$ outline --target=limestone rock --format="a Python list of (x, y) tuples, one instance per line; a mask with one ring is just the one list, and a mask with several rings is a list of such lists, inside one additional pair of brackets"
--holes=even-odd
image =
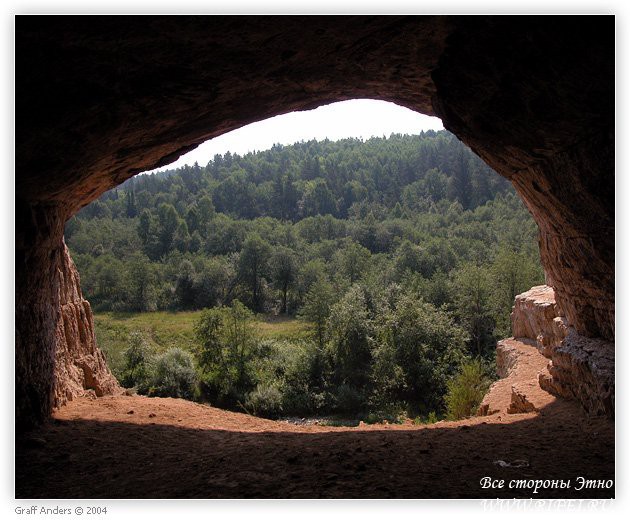
[[(512, 386), (511, 401), (506, 413), (512, 414), (533, 412), (538, 410), (530, 398), (528, 398), (528, 393), (523, 389), (523, 385), (520, 383)], [(529, 384), (530, 392), (536, 392), (537, 384), (536, 382), (530, 382)]]
[(498, 342), (496, 348), (496, 357), (497, 375), (501, 378), (507, 378), (517, 363), (519, 358), (519, 345), (511, 339), (505, 339)]
[[(551, 359), (546, 368), (541, 371), (538, 381), (541, 388), (555, 395), (579, 401), (588, 412), (595, 415), (603, 414), (612, 417), (614, 413), (614, 343), (600, 339), (592, 339), (579, 335), (574, 328), (568, 327), (567, 320), (560, 315), (561, 311), (555, 300), (554, 289), (548, 286), (538, 286), (516, 296), (511, 318), (514, 337), (534, 339), (538, 348), (545, 357)], [(502, 367), (505, 356), (505, 349), (497, 347), (497, 365)], [(517, 409), (522, 402), (518, 396), (513, 394)]]

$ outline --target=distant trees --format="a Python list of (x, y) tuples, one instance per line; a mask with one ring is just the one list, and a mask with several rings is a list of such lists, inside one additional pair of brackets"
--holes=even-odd
[(354, 285), (330, 310), (328, 328), (330, 340), (329, 347), (333, 372), (333, 381), (335, 385), (348, 387), (355, 394), (364, 394), (367, 383), (371, 361), (371, 350), (370, 341), (374, 331), (373, 318), (368, 306), (364, 290), (358, 285)]
[(173, 205), (168, 203), (162, 203), (158, 209), (157, 235), (160, 245), (160, 254), (163, 255), (169, 251), (173, 245), (176, 233), (179, 223), (179, 217), (177, 211)]
[(465, 351), (466, 331), (456, 324), (451, 316), (429, 304), (415, 298), (408, 294), (402, 294), (396, 301), (389, 313), (385, 314), (385, 321), (381, 327), (380, 336), (386, 348), (394, 352), (393, 360), (399, 369), (393, 373), (401, 376), (397, 383), (401, 387), (398, 397), (413, 404), (425, 413), (442, 410), (447, 381), (457, 370), (462, 362)]
[(450, 133), (442, 131), (414, 136), (394, 135), (387, 139), (372, 139), (366, 142), (352, 139), (333, 142), (308, 142), (243, 156), (229, 154), (216, 156), (206, 167), (187, 166), (155, 176), (141, 176), (131, 179), (123, 185), (124, 197), (119, 199), (115, 190), (103, 196), (98, 202), (81, 211), (81, 215), (90, 219), (121, 218), (135, 219), (146, 209), (157, 214), (162, 203), (174, 205), (181, 219), (185, 219), (190, 235), (197, 231), (204, 237), (205, 228), (217, 211), (241, 220), (267, 216), (295, 222), (306, 217), (330, 214), (341, 219), (350, 216), (350, 210), (355, 204), (382, 205), (391, 209), (399, 202), (402, 210), (425, 211), (441, 200), (459, 201), (464, 209), (472, 209), (510, 190), (509, 183), (498, 177)]
[(367, 268), (370, 261), (371, 254), (369, 250), (355, 242), (348, 242), (334, 254), (332, 262), (336, 269), (337, 274), (343, 277), (352, 285), (360, 280)]
[(500, 246), (492, 264), (489, 269), (490, 277), (493, 282), (492, 307), (495, 320), (495, 334), (500, 337), (509, 336), (511, 331), (510, 314), (514, 301), (515, 296), (531, 288), (533, 281), (544, 281), (544, 274), (538, 261), (504, 244)]
[(297, 256), (291, 248), (283, 247), (279, 247), (272, 254), (270, 260), (270, 272), (271, 278), (274, 283), (274, 287), (281, 293), (281, 313), (288, 314), (288, 294), (289, 290), (293, 285), (296, 279), (298, 270), (297, 261)]
[[(378, 329), (367, 329), (366, 339), (385, 334), (381, 326), (396, 300), (397, 287), (424, 304), (415, 312), (454, 324), (465, 333), (465, 353), (488, 358), (498, 337), (509, 334), (511, 305), (515, 294), (543, 281), (533, 220), (506, 180), (499, 177), (446, 131), (384, 139), (305, 142), (248, 155), (218, 155), (210, 162), (150, 176), (136, 176), (82, 210), (66, 224), (66, 240), (80, 271), (83, 291), (97, 311), (191, 310), (227, 306), (238, 300), (254, 312), (297, 314), (313, 324), (313, 347), (306, 360), (323, 367), (346, 352), (352, 357), (365, 355), (372, 372), (381, 367), (379, 381), (387, 388), (386, 373), (399, 374), (403, 366), (386, 366), (401, 356), (402, 343), (388, 351), (384, 339), (376, 356), (374, 344), (367, 349), (358, 336), (346, 344), (342, 326), (359, 317), (359, 287), (363, 289), (368, 323), (378, 316)], [(329, 374), (351, 403), (359, 392), (365, 405), (369, 399), (359, 383), (342, 378)], [(271, 400), (272, 393), (265, 387), (258, 396)], [(324, 392), (320, 382), (313, 397)], [(329, 322), (333, 307), (339, 315)]]
[(239, 258), (238, 267), (238, 278), (246, 284), (251, 296), (251, 304), (254, 310), (258, 311), (262, 311), (262, 303), (261, 296), (263, 279), (266, 274), (271, 250), (269, 244), (258, 235), (253, 234), (247, 237), (243, 245)]
[(493, 339), (494, 322), (491, 311), (491, 303), (492, 289), (488, 271), (472, 263), (466, 263), (460, 267), (454, 275), (453, 288), (456, 312), (461, 322), (465, 327), (470, 336), (470, 351), (475, 355), (480, 357), (486, 355), (486, 351), (494, 346)]
[[(82, 289), (96, 311), (203, 310), (195, 325), (192, 345), (157, 352), (140, 336), (133, 334), (115, 364), (121, 382), (145, 394), (197, 398), (219, 405), (265, 415), (324, 413), (360, 414), (365, 419), (397, 417), (401, 411), (429, 420), (445, 415), (457, 419), (475, 410), (491, 375), (489, 364), (497, 337), (509, 335), (513, 296), (543, 281), (533, 220), (510, 186), (446, 131), (383, 139), (306, 142), (249, 155), (218, 154), (206, 167), (195, 165), (155, 175), (135, 177), (82, 210), (66, 224), (66, 239), (80, 272)], [(254, 328), (255, 312), (294, 315), (307, 322), (312, 334), (295, 340), (260, 340)]]
[(141, 311), (153, 311), (157, 309), (157, 274), (152, 265), (142, 254), (137, 254), (128, 261), (128, 301), (133, 309)]

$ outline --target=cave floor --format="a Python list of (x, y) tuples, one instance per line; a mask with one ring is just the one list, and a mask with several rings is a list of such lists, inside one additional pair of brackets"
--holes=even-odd
[[(575, 403), (557, 398), (537, 412), (521, 414), (501, 413), (454, 422), (440, 422), (429, 426), (403, 425), (362, 425), (355, 427), (302, 426), (262, 419), (182, 400), (121, 395), (97, 398), (77, 398), (58, 410), (47, 423), (16, 442), (15, 498), (461, 498), (614, 498), (614, 488), (576, 489), (578, 476), (590, 480), (614, 479), (614, 422), (601, 418), (588, 418)], [(511, 480), (571, 480), (571, 488), (540, 489), (508, 487)], [(484, 476), (505, 481), (503, 487), (482, 489), (480, 481)], [(498, 461), (513, 465), (504, 468)]]

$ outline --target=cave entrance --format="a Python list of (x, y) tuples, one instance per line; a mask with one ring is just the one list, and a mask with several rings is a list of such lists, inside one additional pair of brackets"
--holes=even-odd
[(370, 97), (393, 101), (422, 113), (438, 115), (451, 130), (501, 175), (510, 179), (539, 226), (541, 259), (569, 325), (580, 335), (614, 340), (614, 17), (309, 17), (267, 17), (90, 17), (79, 22), (73, 17), (21, 17), (16, 24), (16, 93), (16, 319), (16, 413), (19, 423), (41, 420), (76, 391), (78, 383), (99, 387), (104, 366), (86, 337), (92, 317), (89, 306), (77, 293), (75, 273), (63, 243), (63, 224), (85, 204), (139, 172), (162, 165), (205, 140), (258, 119), (355, 97)]

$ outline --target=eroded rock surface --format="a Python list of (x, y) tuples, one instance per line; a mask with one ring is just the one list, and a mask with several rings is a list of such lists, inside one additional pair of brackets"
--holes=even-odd
[(541, 388), (559, 396), (578, 400), (589, 413), (598, 415), (602, 414), (610, 417), (614, 417), (615, 393), (615, 348), (613, 343), (600, 339), (590, 339), (579, 335), (572, 328), (560, 346), (553, 351), (550, 363), (545, 371), (540, 373), (539, 380)]
[(57, 326), (54, 372), (53, 407), (58, 407), (91, 389), (97, 397), (123, 391), (108, 368), (104, 357), (96, 342), (93, 321), (93, 316), (89, 302), (83, 298), (80, 287), (79, 275), (65, 245), (58, 270), (59, 286), (59, 298), (61, 313)]
[(116, 384), (95, 342), (91, 310), (81, 293), (78, 274), (63, 241), (63, 221), (56, 206), (26, 206), (18, 200), (16, 204), (16, 219), (23, 232), (16, 235), (16, 402), (16, 421), (19, 429), (27, 428), (46, 417), (54, 407), (60, 406), (68, 399), (81, 394), (87, 388), (92, 388), (95, 393), (108, 393), (115, 390)]
[[(538, 286), (516, 296), (512, 314), (512, 329), (514, 336), (527, 343), (535, 345), (542, 355), (550, 359), (540, 370), (536, 380), (540, 388), (555, 395), (576, 400), (591, 414), (598, 415), (614, 416), (614, 396), (615, 354), (614, 343), (601, 339), (587, 338), (578, 334), (573, 327), (567, 327), (567, 320), (557, 314), (561, 312), (555, 301), (554, 290), (548, 286)], [(512, 368), (518, 364), (521, 353), (513, 341), (509, 339), (498, 342), (497, 348), (497, 368), (500, 377), (509, 377)], [(527, 391), (520, 385), (512, 389), (511, 398), (514, 410), (525, 411), (534, 405), (528, 406)]]
[(546, 285), (540, 285), (532, 288), (526, 292), (516, 296), (511, 315), (512, 333), (514, 337), (531, 339), (535, 341), (539, 349), (546, 357), (550, 358), (554, 348), (559, 347), (567, 333), (567, 322), (565, 318), (561, 317), (561, 313), (556, 303), (554, 289)]

